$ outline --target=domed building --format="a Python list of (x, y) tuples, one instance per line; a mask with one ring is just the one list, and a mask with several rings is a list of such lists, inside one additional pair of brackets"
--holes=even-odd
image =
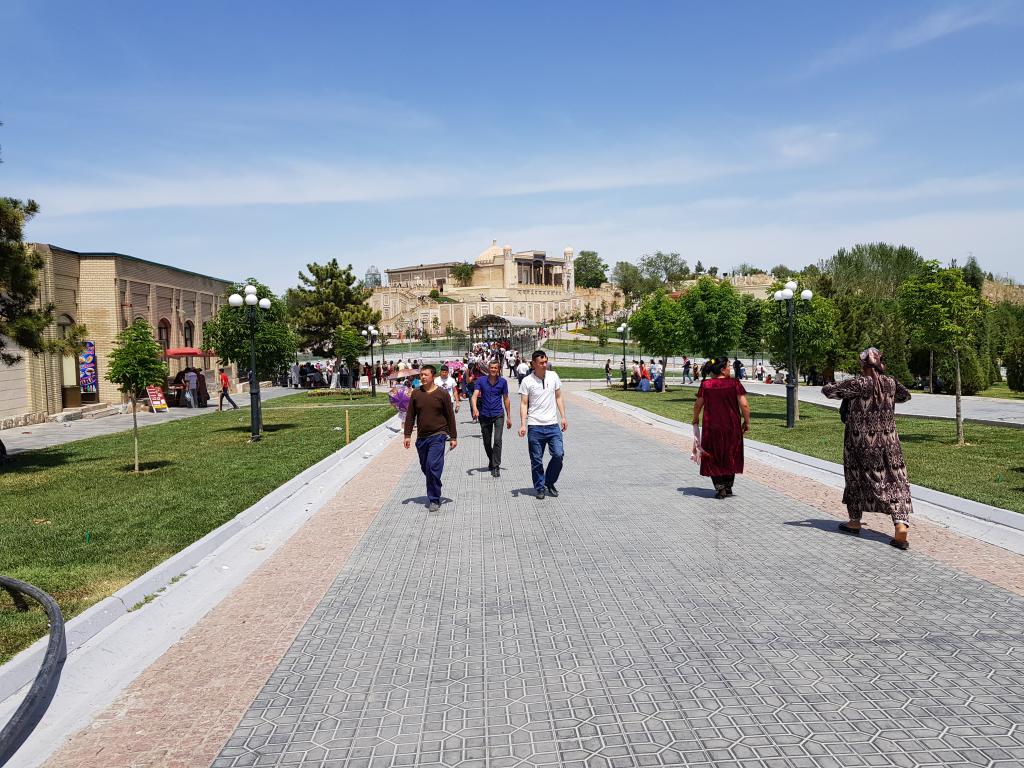
[(567, 246), (560, 256), (548, 256), (544, 250), (513, 251), (512, 245), (499, 246), (497, 240), (480, 252), (472, 262), (443, 262), (386, 269), (387, 285), (374, 291), (370, 304), (383, 315), (380, 326), (385, 332), (393, 334), (446, 328), (450, 325), (465, 331), (473, 318), (489, 314), (524, 318), (537, 322), (546, 322), (584, 309), (588, 304), (597, 312), (603, 304), (606, 312), (614, 302), (621, 302), (621, 294), (608, 283), (594, 289), (577, 289), (573, 269), (574, 249)]

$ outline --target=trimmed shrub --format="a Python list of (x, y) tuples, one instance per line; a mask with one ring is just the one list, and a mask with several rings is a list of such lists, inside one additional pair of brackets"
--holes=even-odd
[(1006, 379), (1009, 389), (1018, 392), (1024, 392), (1024, 336), (1019, 336), (1006, 343), (1004, 361), (1007, 371)]
[[(973, 348), (967, 347), (960, 352), (961, 386), (961, 395), (974, 395), (986, 388), (987, 384), (979, 363), (977, 354)], [(956, 394), (956, 371), (955, 358), (952, 353), (947, 353), (936, 361), (937, 374), (942, 382), (943, 391), (949, 394)]]

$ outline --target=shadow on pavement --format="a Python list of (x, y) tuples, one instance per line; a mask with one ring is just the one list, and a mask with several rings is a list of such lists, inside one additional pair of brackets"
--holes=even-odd
[[(415, 497), (411, 497), (404, 499), (401, 503), (404, 505), (418, 505), (426, 507), (428, 503), (428, 498), (425, 496), (419, 496)], [(453, 499), (446, 497), (441, 497), (440, 503), (442, 506), (453, 502)]]
[(858, 537), (842, 533), (838, 530), (839, 520), (808, 519), (799, 521), (784, 521), (784, 525), (795, 527), (799, 527), (812, 528), (846, 538), (858, 538), (870, 540), (888, 542), (891, 536), (873, 530), (866, 527), (862, 527), (860, 536)]
[(517, 497), (521, 495), (526, 496), (535, 497), (537, 492), (533, 487), (525, 487), (513, 489), (509, 492), (514, 496), (512, 497)]
[(714, 498), (717, 492), (712, 488), (690, 486), (688, 487), (680, 487), (676, 490), (684, 495), (691, 496), (696, 496), (704, 498)]
[(471, 468), (465, 471), (468, 476), (473, 476), (477, 474), (490, 474), (490, 468), (486, 467), (481, 467), (477, 468)]

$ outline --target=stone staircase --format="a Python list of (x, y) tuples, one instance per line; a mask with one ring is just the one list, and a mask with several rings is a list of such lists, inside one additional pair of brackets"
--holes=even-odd
[(86, 419), (96, 419), (123, 413), (127, 407), (122, 405), (105, 403), (97, 403), (82, 406), (65, 408), (60, 412), (49, 417), (46, 421), (57, 422), (65, 422)]

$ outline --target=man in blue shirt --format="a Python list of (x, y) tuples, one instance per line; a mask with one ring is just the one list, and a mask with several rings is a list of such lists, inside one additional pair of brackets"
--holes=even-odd
[(501, 375), (501, 364), (497, 361), (492, 361), (488, 368), (488, 376), (477, 379), (471, 399), (472, 417), (480, 422), (485, 451), (489, 462), (488, 467), (493, 477), (500, 477), (500, 466), (503, 434), (500, 423), (504, 415), (506, 429), (512, 429), (508, 383)]

